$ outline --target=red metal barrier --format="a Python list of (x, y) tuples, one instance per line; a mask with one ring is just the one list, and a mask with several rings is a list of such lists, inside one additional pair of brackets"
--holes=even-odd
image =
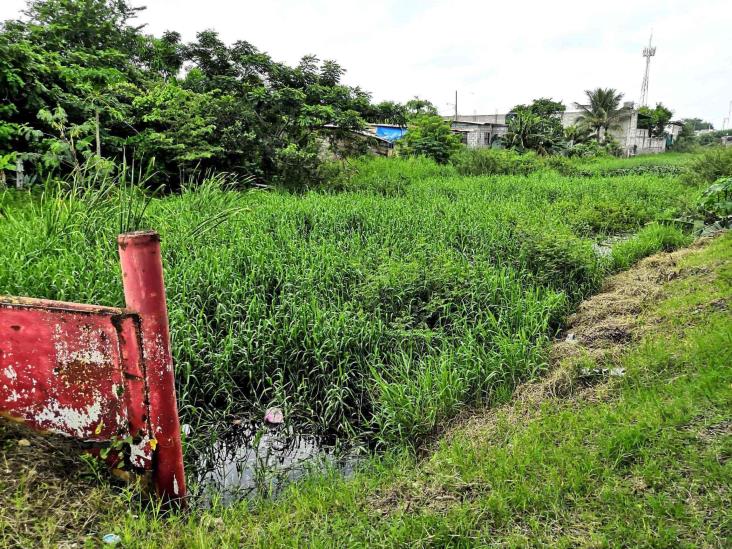
[(138, 232), (120, 235), (118, 242), (126, 304), (125, 309), (25, 298), (0, 297), (0, 415), (24, 422), (33, 428), (92, 442), (107, 442), (131, 437), (128, 461), (134, 469), (151, 471), (156, 491), (163, 498), (184, 503), (185, 483), (163, 277), (159, 238), (155, 232)]

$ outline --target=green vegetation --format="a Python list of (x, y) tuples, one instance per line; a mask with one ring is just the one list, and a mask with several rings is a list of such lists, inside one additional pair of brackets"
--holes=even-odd
[(704, 151), (702, 154), (695, 156), (693, 160), (690, 164), (690, 169), (686, 179), (692, 183), (710, 184), (722, 177), (727, 177), (732, 175), (732, 147), (715, 147)]
[[(732, 148), (619, 159), (609, 133), (623, 112), (622, 95), (612, 88), (589, 91), (583, 119), (570, 129), (561, 127), (564, 104), (545, 98), (513, 107), (502, 149), (468, 150), (426, 99), (372, 104), (366, 91), (341, 84), (342, 67), (307, 55), (295, 68), (275, 61), (246, 41), (225, 45), (212, 30), (185, 44), (175, 31), (152, 37), (131, 24), (138, 10), (123, 0), (30, 0), (24, 20), (3, 22), (0, 35), (0, 118), (0, 293), (114, 305), (123, 304), (115, 237), (122, 232), (152, 227), (161, 234), (181, 419), (192, 426), (185, 457), (216, 439), (221, 424), (261, 417), (268, 406), (281, 407), (291, 429), (374, 450), (352, 480), (320, 473), (290, 487), (279, 501), (260, 499), (166, 515), (143, 505), (136, 489), (124, 489), (126, 500), (102, 486), (88, 493), (93, 520), (122, 535), (125, 546), (350, 545), (578, 545), (722, 545), (731, 534), (723, 512), (729, 505), (729, 472), (730, 237), (720, 238), (703, 251), (678, 258), (689, 269), (669, 288), (669, 298), (649, 312), (647, 331), (619, 334), (617, 352), (556, 364), (554, 339), (581, 301), (599, 290), (609, 275), (629, 268), (650, 254), (690, 245), (694, 234), (731, 225)], [(0, 474), (0, 543), (25, 545), (57, 539), (61, 521), (79, 526), (85, 507), (77, 502), (66, 512), (46, 501), (40, 520), (32, 516), (34, 500), (59, 491), (64, 477), (35, 491), (33, 475), (23, 473), (9, 482)], [(349, 140), (369, 121), (409, 126), (396, 147), (398, 158), (358, 157), (325, 162), (326, 148)], [(513, 391), (557, 366), (571, 386), (529, 408)], [(661, 136), (671, 112), (661, 105), (643, 112), (643, 124)], [(462, 414), (484, 409), (477, 435), (465, 425), (440, 438)], [(8, 176), (25, 162), (25, 190), (5, 189)], [(693, 147), (692, 120), (678, 146)], [(0, 425), (2, 452), (15, 447)], [(607, 381), (607, 371), (620, 369), (626, 375)], [(645, 336), (632, 350), (621, 347)], [(649, 269), (646, 280), (665, 274)]]
[(451, 132), (449, 124), (436, 114), (420, 114), (411, 119), (406, 135), (396, 142), (397, 151), (400, 156), (422, 156), (433, 160), (441, 164), (447, 164), (453, 155), (461, 148), (458, 136)]
[[(725, 305), (732, 296), (732, 240), (728, 234), (702, 251), (687, 255), (678, 261), (679, 276), (641, 316), (640, 327), (645, 336), (622, 355), (600, 365), (587, 358), (574, 370), (576, 389), (537, 401), (517, 401), (456, 428), (423, 462), (404, 455), (390, 455), (372, 462), (351, 480), (325, 475), (293, 487), (278, 501), (245, 502), (230, 508), (217, 507), (192, 516), (175, 515), (167, 519), (148, 514), (111, 516), (108, 530), (119, 532), (128, 547), (241, 545), (250, 546), (537, 546), (725, 547), (732, 540), (728, 511), (732, 503), (728, 487), (732, 483), (730, 429), (732, 422), (732, 323)], [(602, 380), (595, 388), (576, 377), (592, 367), (623, 368), (624, 376)]]
[(31, 179), (40, 180), (49, 173), (64, 175), (90, 159), (112, 171), (124, 159), (149, 166), (155, 177), (151, 184), (176, 188), (193, 173), (203, 173), (210, 168), (252, 177), (270, 184), (298, 187), (318, 180), (319, 153), (330, 143), (349, 135), (349, 131), (362, 128), (366, 120), (396, 120), (401, 124), (408, 108), (388, 103), (372, 105), (368, 94), (359, 88), (342, 85), (343, 68), (336, 63), (306, 55), (295, 68), (276, 61), (245, 40), (226, 45), (213, 30), (201, 31), (191, 43), (184, 43), (177, 32), (167, 32), (159, 37), (146, 34), (134, 22), (142, 8), (134, 8), (125, 0), (31, 0), (22, 20), (3, 22), (0, 28), (0, 95), (7, 100), (0, 107), (0, 174), (13, 167), (16, 160), (21, 158)]
[(656, 107), (652, 109), (648, 107), (640, 107), (638, 115), (638, 128), (650, 130), (651, 137), (663, 137), (665, 134), (665, 127), (671, 120), (673, 113), (670, 109), (666, 108), (662, 103), (657, 103)]
[[(619, 260), (597, 256), (591, 245), (605, 235), (635, 232), (648, 222), (678, 215), (692, 203), (696, 192), (673, 179), (650, 176), (570, 179), (545, 170), (528, 176), (466, 177), (424, 159), (377, 159), (358, 162), (357, 190), (337, 193), (310, 192), (300, 196), (277, 192), (238, 192), (221, 176), (183, 187), (181, 194), (148, 199), (128, 182), (80, 176), (71, 189), (60, 193), (49, 185), (42, 195), (26, 194), (25, 205), (5, 206), (9, 197), (18, 202), (18, 193), (7, 191), (0, 203), (6, 217), (0, 225), (0, 287), (3, 293), (116, 305), (122, 302), (114, 240), (118, 232), (145, 225), (162, 233), (179, 395), (184, 421), (198, 428), (215, 413), (256, 413), (269, 405), (283, 406), (289, 417), (315, 431), (418, 446), (465, 405), (489, 404), (520, 380), (538, 375), (545, 366), (544, 345), (576, 302), (595, 290)], [(676, 228), (655, 228), (662, 235), (642, 247), (645, 254), (679, 239)]]

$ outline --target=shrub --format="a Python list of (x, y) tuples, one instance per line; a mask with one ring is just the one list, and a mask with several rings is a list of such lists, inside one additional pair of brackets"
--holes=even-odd
[(411, 121), (407, 132), (404, 137), (397, 141), (397, 151), (400, 156), (424, 156), (432, 159), (441, 164), (446, 164), (459, 149), (461, 145), (458, 136), (452, 133), (449, 124), (437, 115), (427, 114), (418, 116)]
[(711, 183), (722, 177), (732, 176), (732, 147), (715, 147), (708, 150), (691, 162), (686, 180), (691, 183)]
[(719, 223), (723, 226), (729, 226), (732, 215), (732, 177), (727, 177), (719, 179), (704, 191), (698, 203), (698, 212), (701, 214), (706, 225)]
[(476, 176), (483, 175), (527, 175), (541, 169), (542, 164), (538, 156), (533, 151), (522, 154), (512, 150), (482, 149), (469, 149), (465, 148), (453, 157), (453, 164), (459, 174)]

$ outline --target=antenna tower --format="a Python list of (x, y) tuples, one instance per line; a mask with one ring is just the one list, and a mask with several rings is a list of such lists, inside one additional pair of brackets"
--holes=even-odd
[(649, 79), (649, 73), (651, 57), (655, 56), (656, 48), (651, 45), (652, 41), (652, 33), (649, 42), (648, 47), (643, 49), (643, 55), (646, 59), (646, 63), (645, 72), (642, 84), (641, 93), (641, 97), (640, 102), (641, 106), (647, 106)]

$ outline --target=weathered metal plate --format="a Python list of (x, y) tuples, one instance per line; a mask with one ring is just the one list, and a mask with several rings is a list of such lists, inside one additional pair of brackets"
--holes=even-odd
[[(129, 462), (134, 468), (152, 470), (156, 492), (167, 500), (185, 506), (185, 478), (165, 294), (159, 236), (153, 230), (119, 235), (118, 244), (127, 309), (28, 298), (0, 297), (0, 415), (24, 422), (32, 428), (97, 443), (106, 443), (117, 450), (127, 446)], [(116, 450), (108, 462), (117, 463), (125, 454)]]
[[(125, 398), (126, 389), (119, 337), (125, 311), (118, 309), (32, 299), (0, 298), (0, 409), (8, 416), (25, 422), (34, 428), (90, 441), (106, 441), (113, 437), (126, 435), (129, 431)], [(126, 344), (136, 345), (134, 338)]]

